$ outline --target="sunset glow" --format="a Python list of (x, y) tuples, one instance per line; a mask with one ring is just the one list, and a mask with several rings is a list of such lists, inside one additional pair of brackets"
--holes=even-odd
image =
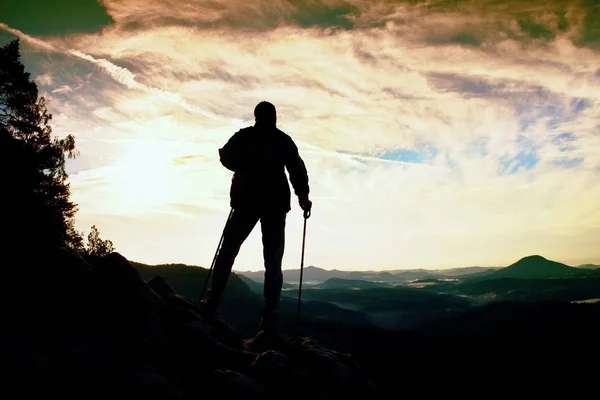
[[(582, 1), (372, 1), (360, 0), (276, 1), (184, 0), (85, 0), (99, 17), (86, 27), (26, 25), (22, 14), (44, 11), (23, 10), (0, 13), (0, 45), (21, 37), (22, 60), (48, 101), (55, 135), (74, 134), (81, 155), (68, 163), (73, 200), (79, 205), (77, 226), (86, 233), (93, 224), (125, 257), (139, 262), (209, 265), (228, 215), (231, 172), (220, 165), (217, 151), (238, 129), (253, 124), (252, 109), (261, 100), (277, 105), (279, 127), (294, 138), (308, 167), (314, 211), (308, 225), (306, 264), (328, 269), (385, 269), (507, 265), (526, 255), (538, 254), (570, 265), (600, 262), (600, 6)], [(284, 268), (299, 268), (303, 215), (294, 197), (288, 218)], [(262, 270), (261, 229), (256, 229), (244, 245), (234, 269)]]

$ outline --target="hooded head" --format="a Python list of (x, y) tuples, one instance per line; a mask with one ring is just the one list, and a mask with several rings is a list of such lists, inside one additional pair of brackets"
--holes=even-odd
[(257, 125), (266, 126), (276, 126), (277, 119), (275, 106), (273, 104), (266, 101), (262, 101), (255, 107), (254, 111), (255, 121)]

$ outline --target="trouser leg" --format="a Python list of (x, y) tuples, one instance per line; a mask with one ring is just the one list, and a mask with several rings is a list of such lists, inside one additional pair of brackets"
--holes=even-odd
[(278, 309), (283, 281), (282, 266), (282, 259), (284, 254), (285, 240), (285, 233), (286, 213), (266, 213), (261, 218), (261, 224), (263, 247), (264, 264), (265, 268), (264, 293), (265, 306), (263, 310), (263, 315), (275, 314)]
[(210, 296), (214, 298), (218, 298), (223, 294), (235, 260), (243, 243), (249, 235), (258, 221), (259, 215), (255, 213), (243, 211), (234, 210), (230, 220), (226, 225), (222, 244), (215, 261), (214, 269), (211, 282)]

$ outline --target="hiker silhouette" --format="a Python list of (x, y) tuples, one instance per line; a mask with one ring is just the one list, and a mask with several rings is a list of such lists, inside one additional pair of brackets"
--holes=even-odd
[(223, 166), (234, 172), (230, 190), (230, 205), (232, 209), (223, 233), (222, 243), (214, 262), (214, 269), (206, 299), (201, 300), (202, 307), (209, 316), (215, 316), (235, 260), (243, 243), (260, 220), (261, 225), (265, 273), (264, 278), (264, 306), (261, 312), (260, 330), (275, 330), (283, 280), (281, 264), (284, 252), (286, 216), (290, 210), (291, 192), (285, 172), (286, 168), (300, 207), (306, 212), (311, 209), (312, 203), (309, 199), (309, 180), (307, 170), (296, 145), (290, 136), (277, 128), (277, 118), (275, 105), (265, 101), (257, 104), (254, 110), (255, 125), (237, 131), (219, 151), (220, 161)]

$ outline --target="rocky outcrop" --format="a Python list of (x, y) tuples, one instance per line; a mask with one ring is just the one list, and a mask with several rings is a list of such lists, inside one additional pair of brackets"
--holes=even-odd
[(203, 398), (258, 399), (280, 398), (293, 399), (376, 399), (375, 389), (351, 356), (325, 348), (309, 338), (296, 338), (262, 332), (249, 340), (223, 322), (204, 320), (195, 301), (177, 294), (165, 279), (158, 276), (145, 281), (127, 259), (117, 253), (89, 262), (65, 249), (45, 248), (15, 249), (3, 271), (4, 275), (0, 301), (4, 329), (0, 332), (0, 364), (6, 393), (16, 393), (11, 398), (51, 397), (89, 399), (129, 396), (138, 399), (199, 399)]

